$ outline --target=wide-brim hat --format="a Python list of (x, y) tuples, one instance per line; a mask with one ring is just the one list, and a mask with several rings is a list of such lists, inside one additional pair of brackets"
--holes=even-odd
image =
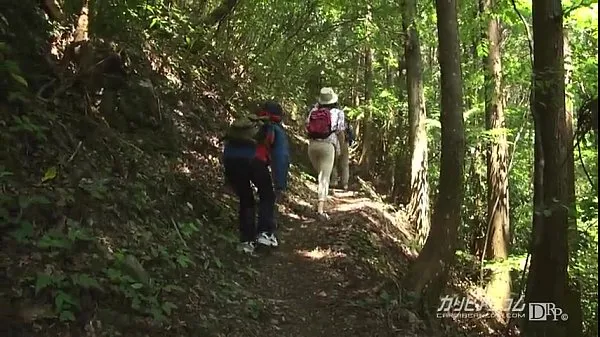
[(325, 87), (320, 90), (320, 93), (318, 99), (318, 103), (322, 105), (325, 105), (337, 103), (338, 99), (338, 95), (335, 93), (333, 89), (328, 87)]

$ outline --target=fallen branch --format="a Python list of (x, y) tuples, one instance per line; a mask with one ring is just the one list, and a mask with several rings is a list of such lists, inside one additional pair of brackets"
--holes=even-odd
[(58, 2), (54, 0), (45, 0), (41, 2), (41, 7), (42, 9), (48, 16), (52, 21), (57, 21), (61, 22), (64, 18), (64, 15), (62, 10)]
[(187, 244), (182, 235), (179, 229), (177, 224), (176, 223), (173, 218), (170, 218), (171, 222), (173, 225), (180, 239), (185, 247), (186, 248), (188, 248)]
[(56, 82), (56, 79), (51, 79), (50, 81), (41, 86), (39, 90), (37, 91), (36, 96), (37, 99), (45, 103), (47, 103), (49, 100), (42, 97), (45, 90), (49, 88), (50, 86)]
[(79, 141), (77, 146), (76, 148), (67, 161), (67, 163), (70, 163), (74, 158), (78, 152), (82, 145), (82, 141)]

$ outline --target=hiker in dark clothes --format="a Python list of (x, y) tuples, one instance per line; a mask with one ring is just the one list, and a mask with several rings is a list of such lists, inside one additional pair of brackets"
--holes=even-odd
[[(267, 117), (268, 122), (260, 127), (261, 138), (254, 144), (241, 144), (226, 140), (223, 155), (226, 182), (230, 185), (239, 199), (239, 214), (240, 246), (241, 250), (247, 253), (252, 253), (258, 244), (266, 246), (277, 247), (278, 241), (275, 235), (275, 221), (274, 216), (276, 200), (280, 199), (287, 188), (287, 183), (289, 167), (289, 145), (286, 132), (281, 125), (283, 111), (281, 106), (277, 102), (269, 101), (263, 104), (257, 115), (263, 118)], [(256, 222), (256, 204), (253, 191), (252, 184), (257, 187), (259, 200), (258, 205), (258, 218)]]

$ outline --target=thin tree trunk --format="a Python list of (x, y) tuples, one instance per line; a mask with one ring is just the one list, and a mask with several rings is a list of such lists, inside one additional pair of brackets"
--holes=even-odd
[(439, 191), (433, 213), (431, 231), (422, 250), (405, 280), (407, 289), (417, 295), (426, 289), (425, 297), (426, 303), (430, 306), (435, 306), (439, 304), (439, 297), (447, 282), (448, 273), (455, 260), (455, 253), (459, 226), (461, 222), (461, 208), (464, 191), (463, 181), (464, 177), (464, 151), (465, 147), (462, 94), (462, 79), (456, 3), (455, 0), (436, 0), (437, 27), (439, 46), (439, 57), (441, 76), (441, 159), (439, 183)]
[(409, 146), (411, 158), (411, 194), (409, 206), (409, 217), (416, 234), (416, 242), (421, 247), (425, 242), (430, 231), (429, 197), (429, 186), (427, 178), (428, 158), (428, 148), (426, 124), (426, 110), (422, 74), (422, 64), (419, 35), (416, 26), (417, 7), (416, 0), (406, 0), (403, 18), (403, 28), (407, 37), (405, 44), (405, 56), (407, 67), (407, 84), (409, 127)]
[(485, 193), (485, 176), (477, 169), (483, 165), (486, 159), (484, 153), (482, 144), (478, 143), (470, 152), (468, 157), (465, 161), (470, 160), (470, 166), (469, 171), (466, 175), (466, 182), (465, 186), (469, 189), (468, 195), (472, 197), (465, 200), (465, 209), (471, 209), (474, 214), (469, 214), (463, 218), (470, 223), (471, 232), (470, 241), (470, 253), (480, 261), (484, 256), (484, 250), (486, 247), (486, 211), (485, 213), (486, 204), (484, 199), (479, 197)]
[[(568, 284), (566, 308), (570, 314), (568, 331), (570, 337), (579, 337), (583, 335), (582, 308), (580, 288), (580, 284), (578, 280), (571, 279)], [(565, 80), (565, 103), (566, 121), (568, 128), (569, 138), (574, 138), (574, 133), (573, 129), (575, 126), (573, 117), (574, 111), (574, 105), (571, 94), (573, 65), (571, 46), (568, 37), (568, 31), (563, 30), (564, 54)], [(578, 247), (577, 215), (569, 216), (568, 234), (568, 241), (569, 247)], [(575, 159), (572, 153), (567, 159), (568, 177), (573, 177), (573, 183), (569, 186), (571, 198), (571, 205), (575, 206), (576, 201), (575, 180)]]
[(355, 64), (356, 65), (353, 76), (352, 95), (352, 105), (357, 108), (360, 104), (360, 91), (359, 87), (360, 81), (360, 73), (362, 62), (361, 54), (360, 53), (356, 53), (356, 57)]
[(89, 40), (89, 11), (88, 0), (84, 0), (82, 4), (81, 10), (79, 15), (75, 32), (74, 37), (74, 41), (75, 43)]
[(49, 17), (51, 20), (56, 21), (62, 21), (64, 17), (64, 15), (60, 5), (56, 0), (45, 0), (41, 1), (41, 6), (44, 11)]
[(373, 124), (372, 117), (371, 100), (373, 81), (373, 70), (372, 66), (373, 60), (373, 51), (371, 47), (367, 46), (364, 52), (364, 101), (366, 110), (363, 117), (362, 152), (359, 160), (359, 164), (367, 176), (369, 176), (371, 168), (371, 163), (373, 147), (374, 143), (372, 138), (373, 136)]
[[(508, 147), (505, 130), (505, 122), (502, 92), (502, 72), (500, 44), (501, 40), (501, 28), (499, 18), (494, 14), (497, 4), (496, 0), (485, 0), (482, 14), (487, 17), (487, 29), (488, 51), (486, 63), (485, 81), (486, 85), (485, 95), (486, 129), (491, 132), (491, 139), (487, 154), (487, 221), (488, 227), (486, 260), (503, 260), (508, 258), (508, 253), (510, 238), (508, 178)], [(511, 285), (510, 270), (505, 267), (493, 271), (492, 278), (486, 288), (486, 293), (492, 301), (492, 305), (497, 309), (502, 309), (511, 294)]]
[[(392, 193), (392, 199), (394, 203), (405, 205), (409, 203), (410, 189), (410, 173), (409, 169), (410, 165), (409, 159), (405, 150), (406, 138), (406, 128), (405, 117), (402, 109), (398, 108), (396, 116), (395, 130), (397, 142), (400, 143), (395, 153)], [(398, 62), (397, 89), (399, 101), (405, 101), (406, 99), (405, 93), (407, 84), (405, 71), (406, 69), (406, 63), (403, 57), (399, 57)]]

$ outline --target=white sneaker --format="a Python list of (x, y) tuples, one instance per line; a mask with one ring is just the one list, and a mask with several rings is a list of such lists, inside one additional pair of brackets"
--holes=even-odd
[(317, 214), (320, 219), (325, 220), (329, 220), (330, 218), (328, 214), (324, 212), (318, 212)]
[(274, 247), (278, 247), (278, 241), (274, 234), (270, 233), (262, 232), (264, 233), (260, 233), (257, 239), (257, 242), (262, 245)]
[(254, 251), (256, 247), (256, 246), (255, 242), (251, 241), (247, 241), (245, 242), (241, 242), (238, 247), (238, 250), (248, 254), (252, 254)]

